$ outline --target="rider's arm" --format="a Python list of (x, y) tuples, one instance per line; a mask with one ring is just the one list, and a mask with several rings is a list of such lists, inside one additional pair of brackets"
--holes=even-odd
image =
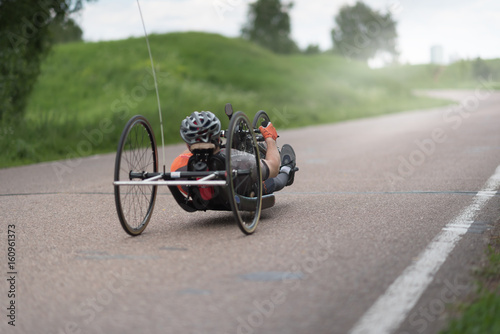
[(278, 175), (281, 162), (280, 159), (280, 155), (277, 146), (276, 141), (271, 138), (266, 138), (265, 141), (267, 145), (266, 159), (263, 159), (267, 165), (269, 169), (269, 178), (272, 178), (277, 176)]
[(265, 163), (269, 169), (269, 178), (272, 178), (278, 175), (281, 162), (280, 155), (277, 147), (276, 140), (278, 136), (276, 131), (274, 127), (271, 123), (268, 123), (266, 127), (261, 126), (259, 129), (264, 137), (267, 147), (266, 157), (267, 158), (263, 159)]

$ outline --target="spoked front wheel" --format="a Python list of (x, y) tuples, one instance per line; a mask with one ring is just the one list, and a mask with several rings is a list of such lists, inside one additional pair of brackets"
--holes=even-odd
[[(143, 116), (137, 115), (128, 121), (122, 133), (119, 143), (115, 162), (114, 181), (140, 181), (137, 177), (138, 173), (143, 174), (146, 172), (158, 172), (157, 150), (155, 138), (150, 124)], [(146, 227), (152, 215), (156, 198), (157, 186), (145, 185), (115, 185), (114, 188), (116, 208), (119, 219), (122, 226), (125, 231), (132, 236), (136, 236), (142, 233)]]
[(232, 116), (229, 126), (226, 144), (226, 169), (228, 181), (228, 186), (229, 200), (233, 213), (242, 232), (246, 234), (252, 234), (257, 227), (260, 217), (262, 205), (262, 178), (259, 151), (253, 128), (247, 116), (242, 112), (238, 112)]

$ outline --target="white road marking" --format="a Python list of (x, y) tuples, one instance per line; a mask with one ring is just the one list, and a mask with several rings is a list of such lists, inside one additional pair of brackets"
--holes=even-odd
[(349, 333), (353, 334), (390, 333), (397, 330), (432, 281), (436, 273), (459, 241), (472, 224), (476, 215), (496, 193), (500, 185), (500, 165), (488, 180), (481, 191), (474, 197), (471, 205), (467, 207), (453, 220), (448, 223), (419, 256), (417, 261), (405, 269), (386, 291), (358, 321)]

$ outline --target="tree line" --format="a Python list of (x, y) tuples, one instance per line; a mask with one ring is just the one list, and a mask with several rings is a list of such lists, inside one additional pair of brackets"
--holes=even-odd
[[(391, 12), (383, 13), (373, 9), (360, 1), (352, 5), (344, 5), (335, 17), (335, 26), (331, 32), (333, 47), (334, 52), (343, 56), (365, 62), (374, 57), (379, 53), (384, 53), (395, 59), (398, 54), (396, 46), (397, 33), (396, 24)], [(292, 53), (300, 51), (290, 35), (291, 27), (289, 12), (293, 7), (293, 2), (283, 3), (279, 0), (258, 0), (250, 5), (247, 25), (243, 26), (242, 33), (243, 37), (271, 50), (277, 53)], [(320, 53), (319, 45), (309, 45), (303, 52), (307, 54)]]
[[(94, 0), (0, 0), (0, 121), (7, 119), (17, 119), (23, 115), (28, 99), (40, 72), (40, 65), (53, 44), (82, 40), (82, 30), (69, 16), (81, 9), (85, 1), (89, 2)], [(358, 1), (354, 6), (344, 5), (335, 17), (335, 27), (331, 32), (334, 53), (362, 61), (367, 61), (381, 51), (397, 58), (396, 43), (396, 23), (390, 13), (381, 13)], [(249, 5), (248, 20), (241, 30), (242, 37), (277, 53), (288, 54), (301, 52), (290, 36), (291, 28), (290, 11), (293, 7), (293, 2), (284, 3), (280, 0), (257, 0)], [(303, 53), (312, 54), (321, 52), (318, 45), (309, 45)]]

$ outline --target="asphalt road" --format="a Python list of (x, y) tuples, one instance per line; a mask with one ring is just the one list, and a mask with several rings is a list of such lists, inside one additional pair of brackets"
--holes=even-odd
[[(184, 212), (176, 204), (166, 188), (160, 190), (152, 221), (140, 237), (130, 237), (122, 230), (116, 215), (112, 185), (114, 154), (0, 170), (1, 250), (0, 333), (346, 333), (381, 332), (402, 333), (435, 333), (445, 324), (444, 305), (466, 295), (472, 289), (470, 271), (482, 261), (490, 230), (500, 217), (497, 168), (500, 164), (500, 94), (487, 91), (444, 91), (431, 93), (457, 100), (462, 106), (408, 112), (336, 124), (281, 131), (279, 142), (292, 144), (296, 151), (300, 170), (293, 185), (278, 193), (276, 206), (263, 212), (259, 227), (253, 236), (243, 236), (229, 212)], [(458, 224), (458, 232), (447, 251), (434, 252), (429, 261), (426, 254), (438, 237)], [(7, 263), (7, 225), (15, 231), (15, 265), (10, 270)], [(184, 147), (167, 146), (167, 161), (171, 161)], [(15, 301), (15, 327), (9, 325), (10, 304)], [(382, 299), (393, 308), (376, 307)], [(412, 290), (407, 299), (399, 296)], [(13, 287), (16, 297), (8, 296)]]

